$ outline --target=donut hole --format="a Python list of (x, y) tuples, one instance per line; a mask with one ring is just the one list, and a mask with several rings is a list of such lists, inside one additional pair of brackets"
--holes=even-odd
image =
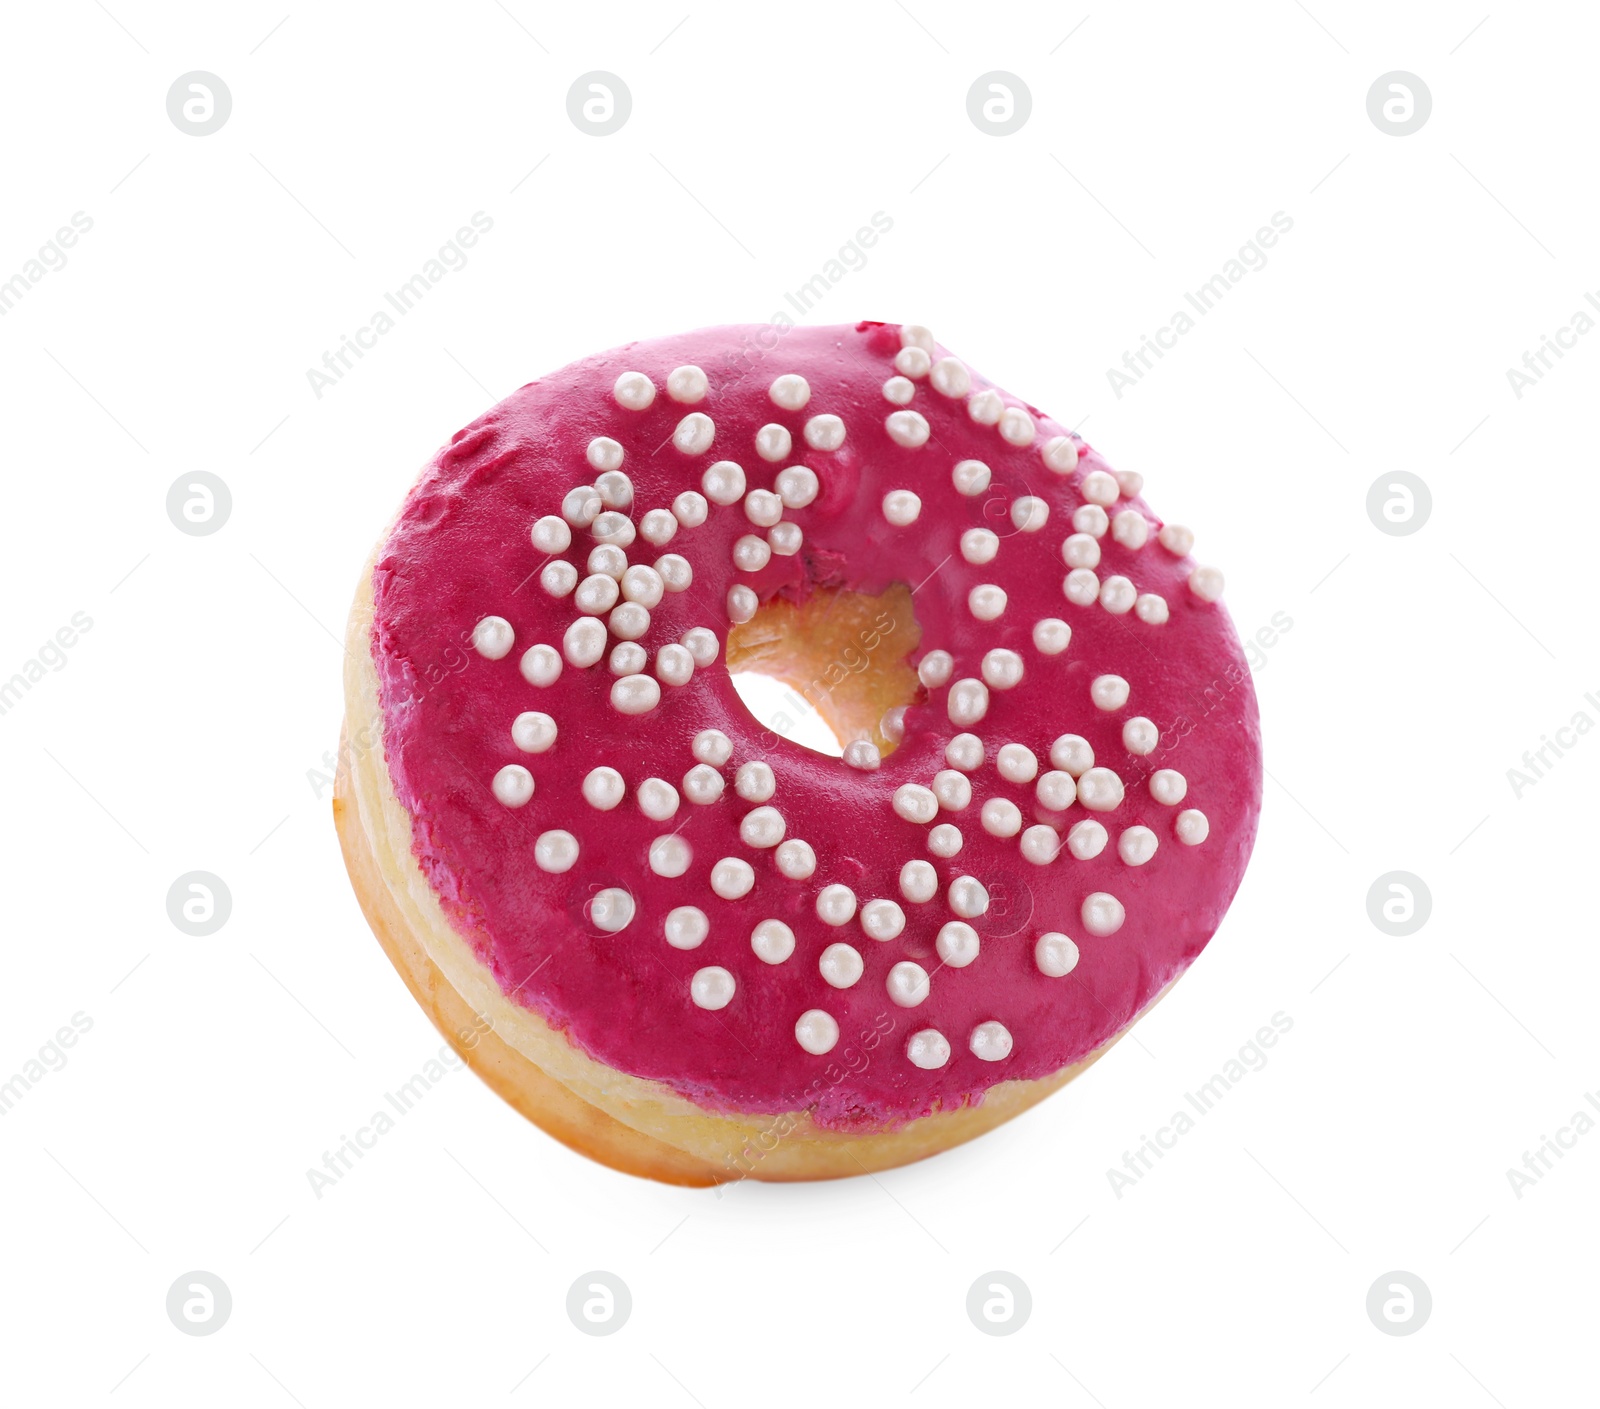
[(878, 596), (841, 589), (812, 589), (800, 602), (778, 595), (763, 603), (750, 620), (729, 630), (725, 657), (735, 691), (762, 726), (800, 746), (831, 757), (842, 757), (847, 744), (866, 738), (885, 757), (899, 744), (899, 710), (918, 701), (923, 693), (915, 670), (906, 662), (922, 638), (908, 585), (896, 582)]

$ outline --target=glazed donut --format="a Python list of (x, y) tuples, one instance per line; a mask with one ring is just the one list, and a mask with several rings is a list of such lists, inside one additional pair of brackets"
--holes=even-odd
[[(1114, 473), (1076, 434), (986, 381), (918, 326), (869, 323), (834, 328), (730, 327), (624, 346), (526, 385), (456, 435), (421, 473), (360, 582), (347, 638), (345, 738), (334, 807), (348, 870), (369, 922), (421, 1006), (486, 1081), (547, 1132), (613, 1168), (683, 1184), (844, 1176), (895, 1166), (962, 1142), (1022, 1112), (1099, 1057), (1206, 946), (1237, 889), (1254, 840), (1262, 777), (1256, 698), (1215, 570), (1192, 559), (1190, 531), (1155, 517), (1136, 473)], [(816, 709), (841, 739), (841, 758), (814, 752), (756, 721), (731, 679), (746, 670), (783, 682), (796, 711)]]

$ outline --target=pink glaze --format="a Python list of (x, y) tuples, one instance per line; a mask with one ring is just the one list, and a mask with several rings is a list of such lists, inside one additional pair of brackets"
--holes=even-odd
[[(1254, 840), (1262, 776), (1256, 699), (1228, 614), (1190, 592), (1192, 562), (1157, 544), (1159, 521), (1140, 499), (1119, 499), (1151, 520), (1150, 542), (1135, 552), (1104, 535), (1098, 577), (1119, 573), (1167, 600), (1171, 619), (1160, 626), (1064, 598), (1062, 548), (1085, 474), (1106, 466), (1081, 442), (1078, 469), (1060, 477), (1041, 463), (1040, 446), (1065, 429), (1042, 417), (1032, 446), (1015, 448), (921, 378), (911, 405), (932, 424), (927, 445), (903, 449), (884, 430), (899, 327), (869, 323), (828, 328), (725, 327), (626, 347), (589, 358), (522, 388), (455, 436), (421, 476), (376, 564), (373, 652), (379, 670), (388, 770), (414, 825), (414, 852), (444, 905), (506, 992), (541, 1015), (588, 1055), (628, 1075), (657, 1080), (712, 1111), (767, 1113), (805, 1109), (830, 1128), (876, 1128), (979, 1099), (995, 1082), (1046, 1077), (1119, 1033), (1207, 944), (1237, 889)], [(651, 654), (697, 625), (727, 638), (726, 589), (745, 581), (764, 599), (828, 584), (876, 594), (896, 582), (912, 584), (923, 638), (912, 662), (939, 648), (955, 655), (953, 681), (976, 675), (986, 649), (1010, 647), (1026, 662), (1021, 685), (991, 694), (970, 806), (934, 818), (960, 827), (966, 844), (950, 861), (927, 852), (928, 828), (899, 818), (890, 802), (901, 783), (931, 784), (952, 735), (943, 686), (906, 711), (904, 741), (875, 772), (860, 772), (766, 732), (738, 698), (721, 656), (641, 718), (614, 711), (606, 661), (538, 689), (519, 674), (521, 653), (540, 641), (559, 649), (576, 607), (543, 591), (529, 526), (597, 477), (584, 452), (596, 435), (620, 441), (634, 492), (632, 521), (693, 488), (713, 460), (737, 460), (751, 489), (770, 488), (784, 464), (809, 464), (822, 483), (814, 503), (783, 515), (804, 527), (804, 547), (751, 575), (732, 566), (732, 543), (755, 528), (735, 503), (658, 549), (639, 538), (625, 549), (631, 564), (678, 552), (694, 566), (693, 587), (662, 599), (642, 644)], [(1004, 782), (994, 764), (1002, 743), (1025, 743), (1047, 771), (1052, 739), (1081, 733), (1127, 790), (1113, 813), (1045, 812), (1030, 785)], [(734, 771), (751, 758), (770, 763), (788, 836), (810, 842), (819, 864), (808, 881), (786, 879), (772, 853), (742, 844)], [(1033, 864), (978, 822), (984, 800), (1010, 797), (1028, 824), (1099, 819), (1112, 836), (1098, 858)], [(722, 799), (653, 823), (633, 795), (647, 776), (681, 786), (696, 733), (720, 729), (734, 742)], [(941, 968), (933, 940), (952, 913), (945, 888), (958, 875), (976, 876), (992, 892), (975, 963)], [(901, 904), (907, 927), (888, 943), (817, 918), (815, 896), (832, 882)], [(607, 886), (629, 890), (638, 910), (625, 930), (608, 935), (588, 920), (587, 901)], [(511, 741), (512, 718), (531, 708), (554, 716), (560, 735), (549, 753), (524, 754)], [(675, 906), (696, 905), (710, 917), (709, 939), (686, 952), (665, 943), (663, 917)], [(1082, 951), (1076, 970), (1058, 979), (1039, 972), (1033, 946), (1043, 931), (1066, 932)], [(841, 940), (861, 953), (866, 972), (852, 988), (832, 989), (817, 971), (820, 951)], [(692, 974), (710, 964), (731, 970), (738, 988), (727, 1008), (703, 1011), (689, 997)], [(898, 1008), (885, 992), (888, 969), (909, 958), (933, 974), (926, 1002)], [(603, 763), (621, 772), (629, 792), (615, 811), (595, 811), (579, 794), (585, 773)], [(770, 966), (751, 952), (750, 931), (767, 917), (786, 921), (798, 940), (789, 960)], [(1122, 929), (1103, 939), (1086, 932), (1079, 908), (1090, 891), (1111, 892), (1127, 909)], [(557, 827), (577, 837), (581, 855), (564, 875), (535, 867), (534, 838)], [(718, 898), (708, 882), (713, 863), (731, 855), (755, 866), (755, 889), (737, 902)], [(664, 880), (646, 864), (651, 840), (673, 830), (693, 847), (687, 873)], [(513, 624), (516, 644), (503, 660), (484, 659), (469, 644), (475, 623), (493, 613)], [(838, 1020), (839, 1045), (820, 1057), (797, 1044), (796, 1019), (816, 1007)], [(672, 445), (672, 429), (691, 410), (709, 414), (717, 429), (708, 454), (687, 456)], [(532, 802), (513, 810), (490, 791), (497, 769), (522, 763), (537, 780)], [(909, 1035), (933, 1026), (953, 1051), (942, 1070), (919, 1070), (904, 1054)], [(932, 862), (940, 889), (926, 905), (900, 895), (899, 868), (912, 857)], [(705, 401), (683, 406), (665, 392), (668, 371), (692, 362), (710, 377)], [(999, 1020), (1015, 1041), (1004, 1061), (981, 1061), (968, 1048), (972, 1028)], [(646, 411), (623, 410), (611, 390), (623, 370), (647, 373), (658, 393)], [(842, 417), (848, 438), (834, 453), (808, 449), (802, 426), (820, 412)], [(957, 549), (962, 530), (988, 525), (1003, 540), (994, 562), (974, 568)], [(1148, 864), (1124, 864), (1116, 840), (1132, 824), (1149, 825), (1161, 844)], [(1074, 633), (1063, 655), (1042, 656), (1030, 639), (1039, 617), (1063, 617)], [(992, 467), (989, 492), (965, 498), (951, 487), (951, 466), (969, 457)], [(983, 581), (1004, 585), (1010, 602), (998, 621), (975, 620), (966, 595)], [(1137, 714), (1160, 726), (1160, 747), (1143, 759), (1123, 748), (1122, 723)], [(755, 431), (770, 422), (790, 428), (794, 451), (775, 465), (754, 453)], [(908, 528), (891, 527), (879, 505), (893, 488), (920, 494), (922, 515)], [(1090, 681), (1107, 672), (1130, 682), (1129, 704), (1109, 713), (1090, 703)], [(810, 404), (792, 413), (769, 400), (768, 386), (786, 372), (810, 382)], [(1181, 770), (1189, 789), (1179, 807), (1157, 804), (1146, 783), (1155, 768)], [(1026, 492), (1051, 505), (1043, 531), (1016, 532), (1009, 504)], [(1197, 807), (1211, 824), (1203, 845), (1180, 844), (1174, 819)], [(591, 533), (577, 528), (565, 557), (585, 576)]]

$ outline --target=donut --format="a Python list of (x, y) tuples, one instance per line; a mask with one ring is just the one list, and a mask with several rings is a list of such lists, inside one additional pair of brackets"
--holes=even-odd
[[(1029, 1108), (1102, 1056), (1205, 948), (1237, 890), (1253, 844), (1263, 785), (1257, 702), (1216, 569), (1193, 559), (1193, 534), (1148, 507), (1138, 473), (1113, 471), (1079, 435), (989, 382), (919, 326), (866, 322), (844, 327), (734, 326), (626, 345), (527, 384), (455, 435), (422, 471), (363, 572), (349, 622), (335, 818), (348, 871), (369, 924), (418, 1003), (467, 1062), (514, 1107), (561, 1142), (613, 1168), (675, 1184), (830, 1178), (886, 1169), (963, 1143)], [(744, 673), (779, 682), (788, 712), (759, 722), (739, 692)], [(841, 741), (831, 756), (788, 737), (808, 709)]]

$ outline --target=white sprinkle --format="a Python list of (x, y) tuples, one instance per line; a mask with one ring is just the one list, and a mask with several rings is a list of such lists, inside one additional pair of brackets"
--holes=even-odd
[(803, 531), (800, 525), (790, 522), (781, 522), (768, 529), (767, 540), (773, 554), (781, 556), (794, 556), (803, 544)]
[(770, 527), (778, 523), (782, 516), (784, 505), (780, 496), (772, 491), (757, 489), (748, 492), (745, 497), (743, 506), (746, 517), (751, 523), (761, 527)]
[(618, 376), (614, 384), (613, 395), (618, 404), (625, 409), (639, 411), (646, 409), (652, 404), (656, 394), (656, 387), (645, 374), (635, 371), (625, 371)]
[(492, 791), (497, 800), (509, 808), (521, 808), (532, 798), (535, 788), (533, 776), (526, 767), (516, 764), (509, 764), (498, 770), (492, 781)]
[(945, 1066), (951, 1054), (951, 1048), (947, 1039), (934, 1028), (926, 1028), (913, 1033), (908, 1039), (906, 1047), (906, 1058), (915, 1066), (923, 1070), (936, 1070)]
[(526, 711), (517, 715), (513, 722), (511, 732), (514, 744), (522, 751), (534, 754), (544, 753), (552, 747), (557, 737), (557, 726), (555, 720), (548, 714), (536, 711)]
[(1063, 593), (1068, 600), (1079, 606), (1090, 606), (1098, 600), (1099, 590), (1099, 582), (1095, 572), (1085, 568), (1078, 568), (1068, 573), (1063, 582)]
[(930, 384), (945, 397), (958, 398), (966, 396), (971, 387), (971, 375), (966, 366), (957, 358), (945, 357), (934, 363), (929, 372)]
[(785, 819), (777, 809), (769, 806), (754, 808), (740, 822), (740, 838), (745, 844), (758, 849), (769, 849), (775, 847), (783, 840), (786, 829)]
[(1092, 682), (1090, 688), (1091, 698), (1096, 707), (1103, 711), (1115, 711), (1125, 706), (1129, 698), (1130, 690), (1128, 682), (1122, 677), (1112, 674), (1097, 676)]
[(602, 544), (593, 548), (588, 555), (587, 566), (589, 574), (598, 574), (608, 576), (619, 582), (626, 572), (628, 565), (627, 557), (621, 548), (614, 545)]
[(712, 891), (721, 898), (728, 900), (737, 900), (749, 893), (754, 884), (754, 871), (748, 862), (736, 857), (725, 857), (714, 864), (710, 880)]
[(819, 480), (815, 472), (807, 466), (789, 466), (777, 474), (774, 487), (786, 508), (795, 509), (807, 507), (816, 499), (819, 489)]
[(574, 604), (580, 612), (590, 615), (602, 615), (614, 606), (620, 594), (619, 583), (609, 575), (597, 573), (587, 577), (578, 585), (574, 597)]
[(952, 912), (964, 919), (976, 918), (986, 913), (989, 907), (989, 893), (980, 881), (969, 875), (962, 875), (952, 880), (947, 890), (947, 901)]
[(862, 906), (860, 913), (860, 921), (863, 932), (872, 939), (881, 942), (886, 942), (899, 936), (905, 925), (904, 912), (898, 903), (888, 899), (872, 899)]
[(914, 379), (920, 379), (928, 374), (932, 361), (928, 351), (920, 347), (912, 345), (904, 347), (895, 357), (893, 364), (897, 372), (906, 377)]
[(680, 421), (674, 431), (672, 438), (675, 448), (687, 455), (697, 455), (705, 453), (712, 445), (715, 435), (715, 427), (710, 417), (700, 412), (692, 412)]
[(824, 887), (818, 894), (815, 904), (816, 914), (826, 924), (837, 927), (847, 924), (855, 915), (858, 901), (852, 890), (845, 885), (835, 883)]
[(998, 424), (999, 434), (1009, 444), (1020, 447), (1025, 447), (1032, 444), (1036, 435), (1036, 425), (1029, 413), (1021, 407), (1008, 407), (1001, 414)]
[(987, 688), (979, 679), (963, 678), (950, 687), (947, 697), (947, 715), (951, 723), (960, 727), (971, 726), (981, 721), (987, 713), (990, 695)]
[(759, 599), (751, 588), (742, 584), (731, 587), (728, 591), (726, 601), (729, 619), (732, 624), (742, 624), (752, 619), (759, 607)]
[(702, 475), (701, 486), (706, 497), (713, 502), (726, 507), (742, 499), (746, 489), (746, 479), (743, 469), (735, 462), (721, 459), (709, 466)]
[(1040, 453), (1043, 464), (1055, 474), (1064, 475), (1071, 473), (1077, 466), (1079, 453), (1076, 441), (1072, 437), (1063, 435), (1050, 438), (1043, 443)]
[(1152, 773), (1149, 782), (1149, 790), (1153, 798), (1162, 805), (1173, 806), (1182, 801), (1187, 794), (1187, 780), (1181, 772), (1169, 769), (1162, 769)]
[(818, 1009), (810, 1009), (805, 1012), (796, 1023), (795, 1034), (798, 1044), (807, 1052), (813, 1055), (823, 1055), (832, 1050), (838, 1041), (839, 1029), (837, 1021), (825, 1011)]
[(769, 396), (773, 403), (786, 410), (798, 411), (806, 405), (810, 397), (810, 388), (805, 378), (796, 374), (786, 374), (777, 378), (769, 387)]
[(677, 518), (667, 509), (652, 509), (643, 516), (639, 525), (639, 535), (654, 546), (660, 547), (671, 541), (675, 535), (679, 526)]
[(691, 585), (693, 578), (692, 568), (687, 560), (677, 553), (668, 553), (655, 560), (653, 567), (662, 579), (666, 591), (675, 593), (684, 591)]
[(680, 950), (691, 950), (703, 943), (709, 932), (709, 921), (704, 911), (694, 906), (679, 906), (669, 911), (664, 922), (664, 937), (669, 945)]
[(1136, 471), (1116, 471), (1115, 475), (1123, 496), (1129, 498), (1137, 497), (1142, 491), (1144, 484), (1144, 477)]
[(941, 808), (951, 811), (961, 811), (970, 804), (972, 795), (971, 783), (962, 772), (952, 769), (945, 769), (935, 774), (932, 785), (932, 790)]
[(520, 661), (519, 669), (523, 677), (528, 683), (541, 687), (549, 687), (560, 677), (563, 666), (562, 658), (550, 645), (536, 644), (524, 653)]
[(613, 675), (618, 676), (631, 675), (640, 673), (645, 669), (648, 659), (647, 652), (635, 641), (622, 641), (612, 648), (608, 661), (608, 668)]
[(902, 897), (908, 901), (917, 904), (928, 903), (937, 892), (937, 876), (930, 863), (920, 860), (912, 860), (905, 863), (901, 870), (899, 882)]
[(886, 380), (881, 388), (884, 398), (892, 404), (902, 406), (909, 404), (915, 397), (915, 384), (905, 377), (897, 375)]
[(636, 790), (636, 799), (641, 812), (653, 821), (666, 821), (676, 814), (680, 800), (677, 790), (668, 781), (655, 777), (645, 778)]
[(965, 772), (973, 772), (980, 768), (984, 760), (984, 746), (982, 740), (976, 735), (964, 732), (953, 736), (946, 746), (945, 753), (946, 763)]
[(1101, 559), (1101, 549), (1098, 540), (1092, 535), (1085, 533), (1073, 533), (1062, 542), (1061, 555), (1068, 568), (1086, 568), (1091, 569), (1097, 567)]
[(579, 579), (577, 569), (569, 562), (559, 559), (553, 559), (541, 569), (540, 581), (543, 588), (551, 597), (563, 598), (573, 591)]
[(1188, 846), (1196, 846), (1202, 844), (1209, 836), (1209, 821), (1204, 813), (1196, 809), (1187, 809), (1179, 813), (1175, 821), (1174, 831), (1181, 843)]
[(709, 384), (706, 374), (697, 365), (687, 364), (671, 371), (668, 376), (666, 386), (669, 398), (683, 404), (697, 404), (708, 394)]
[(812, 449), (820, 451), (835, 451), (845, 442), (845, 424), (837, 415), (823, 414), (811, 417), (805, 424), (803, 432), (806, 442)]
[(562, 830), (547, 830), (536, 838), (534, 856), (536, 865), (543, 871), (553, 874), (565, 873), (574, 865), (579, 854), (579, 845), (572, 833)]
[(1141, 550), (1149, 538), (1149, 525), (1142, 513), (1133, 509), (1126, 509), (1117, 513), (1112, 519), (1111, 534), (1116, 541), (1131, 550)]
[(1035, 648), (1045, 655), (1058, 655), (1066, 650), (1071, 641), (1071, 628), (1063, 619), (1050, 617), (1040, 619), (1033, 627), (1032, 638)]
[(1134, 606), (1138, 595), (1136, 587), (1127, 577), (1119, 575), (1113, 575), (1106, 578), (1102, 584), (1099, 596), (1100, 603), (1104, 609), (1115, 615), (1126, 615)]
[(1007, 838), (1014, 836), (1021, 830), (1022, 820), (1020, 810), (1016, 804), (1005, 798), (991, 798), (983, 804), (980, 814), (981, 823), (985, 831), (994, 837)]
[(1109, 839), (1109, 832), (1100, 822), (1092, 820), (1084, 820), (1074, 825), (1069, 831), (1067, 841), (1068, 849), (1077, 860), (1091, 860), (1098, 856), (1104, 849)]
[(876, 771), (881, 765), (882, 757), (876, 746), (867, 738), (852, 740), (843, 750), (842, 761), (845, 765), (860, 771)]
[(937, 797), (932, 790), (919, 784), (909, 783), (899, 786), (893, 797), (893, 809), (903, 819), (916, 824), (924, 825), (931, 822), (937, 814), (939, 805)]
[(967, 401), (968, 416), (974, 423), (984, 425), (996, 425), (1006, 408), (1003, 399), (998, 392), (991, 388), (982, 390), (972, 394)]
[(1014, 527), (1021, 532), (1031, 533), (1040, 531), (1046, 524), (1049, 514), (1049, 505), (1045, 500), (1036, 496), (1020, 496), (1010, 505), (1010, 517)]
[(603, 655), (607, 644), (606, 627), (592, 617), (582, 617), (575, 621), (567, 628), (563, 638), (563, 653), (568, 663), (578, 668), (587, 668), (597, 663)]
[(936, 949), (940, 958), (947, 967), (962, 968), (971, 964), (979, 955), (980, 943), (976, 931), (962, 920), (948, 922), (941, 927), (936, 938)]
[(808, 879), (814, 874), (817, 862), (814, 850), (806, 841), (792, 838), (785, 841), (775, 850), (775, 861), (779, 872), (789, 880), (802, 881)]
[(777, 965), (787, 960), (793, 953), (796, 943), (794, 932), (786, 923), (770, 917), (758, 923), (752, 931), (750, 938), (751, 948), (758, 958), (770, 965)]
[(1109, 519), (1104, 508), (1096, 504), (1083, 504), (1073, 512), (1072, 525), (1075, 531), (1086, 533), (1096, 538), (1103, 537), (1109, 528)]
[(632, 522), (625, 514), (612, 510), (608, 510), (598, 515), (591, 527), (592, 534), (599, 542), (625, 548), (633, 542), (636, 536), (636, 529)]
[(950, 823), (941, 823), (931, 829), (926, 840), (929, 853), (943, 859), (952, 858), (960, 852), (964, 843), (964, 839), (960, 829)]
[(775, 777), (772, 769), (766, 762), (757, 760), (748, 762), (740, 766), (735, 777), (735, 790), (739, 797), (749, 802), (762, 803), (768, 801), (775, 794)]
[(902, 448), (919, 448), (927, 443), (930, 435), (930, 428), (926, 419), (919, 413), (913, 410), (896, 410), (886, 418), (885, 428), (891, 439)]
[[(619, 471), (624, 459), (623, 447), (613, 439), (604, 436), (592, 439), (587, 446), (586, 457), (589, 465), (597, 471), (606, 472)], [(626, 476), (621, 476), (622, 483), (627, 486), (626, 497), (619, 502), (609, 495), (607, 485), (597, 481), (595, 488), (607, 505), (616, 508), (626, 508), (632, 499), (632, 490)]]
[(728, 970), (719, 966), (707, 966), (696, 971), (691, 980), (690, 990), (692, 1001), (699, 1007), (706, 1010), (719, 1010), (728, 1006), (736, 992), (736, 980)]
[(1053, 741), (1050, 752), (1051, 765), (1070, 774), (1075, 778), (1080, 777), (1094, 765), (1094, 753), (1092, 747), (1086, 739), (1077, 734), (1062, 734)]
[(654, 609), (661, 601), (665, 591), (665, 585), (659, 573), (654, 568), (636, 563), (626, 569), (621, 577), (620, 588), (621, 596), (648, 609)]
[(698, 527), (704, 523), (708, 514), (708, 506), (705, 497), (697, 491), (687, 489), (676, 496), (672, 505), (672, 512), (679, 524), (686, 528)]
[(941, 650), (935, 650), (927, 653), (918, 664), (917, 671), (920, 682), (931, 690), (947, 683), (953, 671), (953, 658), (949, 652)]
[(531, 542), (536, 550), (543, 553), (552, 554), (564, 551), (570, 546), (572, 539), (571, 528), (564, 519), (556, 515), (546, 515), (535, 521), (530, 531)]
[(1144, 716), (1136, 716), (1125, 722), (1122, 732), (1123, 746), (1131, 753), (1144, 757), (1155, 750), (1159, 742), (1159, 731), (1154, 722)]
[(728, 737), (720, 731), (713, 729), (705, 729), (698, 733), (692, 743), (692, 754), (699, 762), (716, 767), (724, 766), (732, 756), (732, 744)]
[(893, 966), (887, 975), (886, 988), (892, 1002), (899, 1007), (914, 1007), (925, 1001), (929, 993), (929, 976), (923, 966), (911, 961), (901, 961)]
[(1158, 847), (1158, 837), (1149, 827), (1137, 825), (1123, 830), (1118, 840), (1118, 854), (1124, 863), (1131, 866), (1143, 865), (1155, 855)]
[(1035, 824), (1022, 831), (1019, 843), (1019, 850), (1024, 859), (1035, 865), (1046, 865), (1055, 860), (1060, 848), (1060, 841), (1054, 829), (1044, 824)]
[(1038, 779), (1035, 789), (1035, 797), (1040, 805), (1049, 811), (1063, 811), (1072, 806), (1077, 798), (1077, 784), (1071, 773), (1053, 769), (1046, 772)]
[(1041, 974), (1050, 977), (1064, 977), (1072, 972), (1079, 960), (1079, 950), (1074, 941), (1062, 932), (1047, 932), (1041, 935), (1036, 943), (1034, 953), (1036, 966)]
[(985, 682), (991, 689), (1004, 690), (1013, 688), (1022, 681), (1024, 673), (1024, 664), (1021, 656), (1014, 651), (998, 648), (987, 651), (982, 659), (980, 670)]
[(999, 538), (993, 531), (983, 528), (972, 528), (963, 532), (960, 541), (960, 551), (965, 561), (976, 566), (986, 565), (994, 559), (997, 554), (999, 546)]
[(688, 683), (692, 677), (696, 663), (693, 654), (682, 645), (668, 644), (658, 651), (655, 670), (657, 678), (663, 683), (670, 686), (682, 686)]
[(1109, 936), (1120, 929), (1125, 919), (1124, 906), (1112, 895), (1105, 892), (1093, 892), (1084, 899), (1081, 908), (1081, 916), (1084, 927), (1089, 933), (1101, 937)]
[(1135, 612), (1141, 621), (1153, 625), (1163, 625), (1169, 618), (1169, 610), (1165, 599), (1154, 593), (1145, 593), (1138, 596), (1135, 605)]
[(570, 525), (576, 528), (588, 528), (604, 507), (599, 494), (592, 486), (578, 486), (568, 491), (563, 500), (562, 515)]
[(997, 770), (1005, 780), (1018, 784), (1025, 784), (1032, 781), (1038, 774), (1038, 759), (1031, 749), (1017, 743), (1009, 743), (1002, 746), (997, 755)]
[(884, 518), (892, 525), (899, 527), (907, 526), (916, 521), (921, 511), (921, 501), (919, 496), (908, 490), (895, 490), (886, 494), (882, 501), (882, 510)]
[(682, 790), (692, 804), (708, 805), (717, 801), (724, 791), (724, 779), (715, 769), (705, 764), (697, 764), (684, 775)]
[(648, 632), (651, 618), (647, 609), (635, 602), (624, 602), (613, 609), (608, 618), (608, 626), (611, 633), (624, 641), (638, 641)]
[(735, 567), (744, 572), (757, 572), (766, 567), (772, 556), (770, 545), (764, 539), (747, 533), (738, 538), (734, 543), (732, 549), (732, 559)]
[(1113, 811), (1123, 802), (1124, 788), (1119, 776), (1111, 770), (1103, 767), (1094, 767), (1086, 771), (1078, 780), (1077, 789), (1079, 799), (1088, 810), (1099, 812)]
[(1194, 543), (1194, 533), (1186, 527), (1175, 523), (1164, 524), (1158, 533), (1158, 540), (1162, 547), (1176, 556), (1185, 557), (1192, 551)]
[(779, 462), (787, 458), (792, 448), (792, 438), (788, 429), (777, 423), (768, 423), (758, 430), (755, 437), (755, 446), (758, 456), (769, 463)]
[(1005, 590), (994, 584), (979, 584), (971, 589), (968, 595), (968, 609), (975, 618), (982, 621), (992, 621), (998, 619), (1005, 611), (1008, 599)]
[(657, 681), (643, 674), (636, 674), (621, 677), (613, 683), (610, 693), (610, 701), (613, 708), (624, 715), (643, 715), (654, 709), (660, 702), (660, 686)]
[(634, 918), (636, 908), (634, 898), (624, 889), (614, 887), (601, 890), (595, 894), (589, 905), (589, 917), (596, 927), (608, 933), (616, 933), (625, 928)]
[(514, 645), (514, 631), (507, 619), (497, 616), (486, 616), (473, 628), (472, 643), (480, 655), (491, 660), (499, 660), (508, 655)]
[(692, 851), (688, 842), (678, 835), (672, 834), (656, 838), (651, 843), (648, 854), (648, 863), (652, 872), (665, 878), (678, 878), (686, 873), (692, 861)]
[(1086, 475), (1080, 483), (1079, 490), (1084, 499), (1103, 508), (1107, 508), (1116, 502), (1120, 494), (1120, 487), (1114, 477), (1103, 471), (1095, 470)]
[(984, 1061), (997, 1062), (1008, 1058), (1013, 1048), (1012, 1034), (999, 1022), (990, 1020), (979, 1024), (973, 1028), (969, 1038), (969, 1047), (973, 1055)]
[(972, 459), (958, 461), (952, 471), (952, 482), (958, 493), (968, 497), (974, 497), (983, 493), (988, 489), (992, 478), (990, 467), (984, 462)]
[(827, 947), (819, 957), (819, 971), (826, 982), (834, 988), (846, 989), (858, 982), (864, 971), (864, 964), (860, 953), (849, 944), (835, 943)]
[(626, 792), (624, 780), (618, 771), (610, 767), (602, 766), (593, 769), (587, 774), (581, 786), (582, 795), (592, 808), (602, 811), (610, 811), (620, 804)]
[(1188, 580), (1189, 587), (1196, 597), (1205, 602), (1214, 602), (1222, 595), (1224, 588), (1223, 574), (1217, 568), (1208, 566), (1199, 566), (1192, 571)]

